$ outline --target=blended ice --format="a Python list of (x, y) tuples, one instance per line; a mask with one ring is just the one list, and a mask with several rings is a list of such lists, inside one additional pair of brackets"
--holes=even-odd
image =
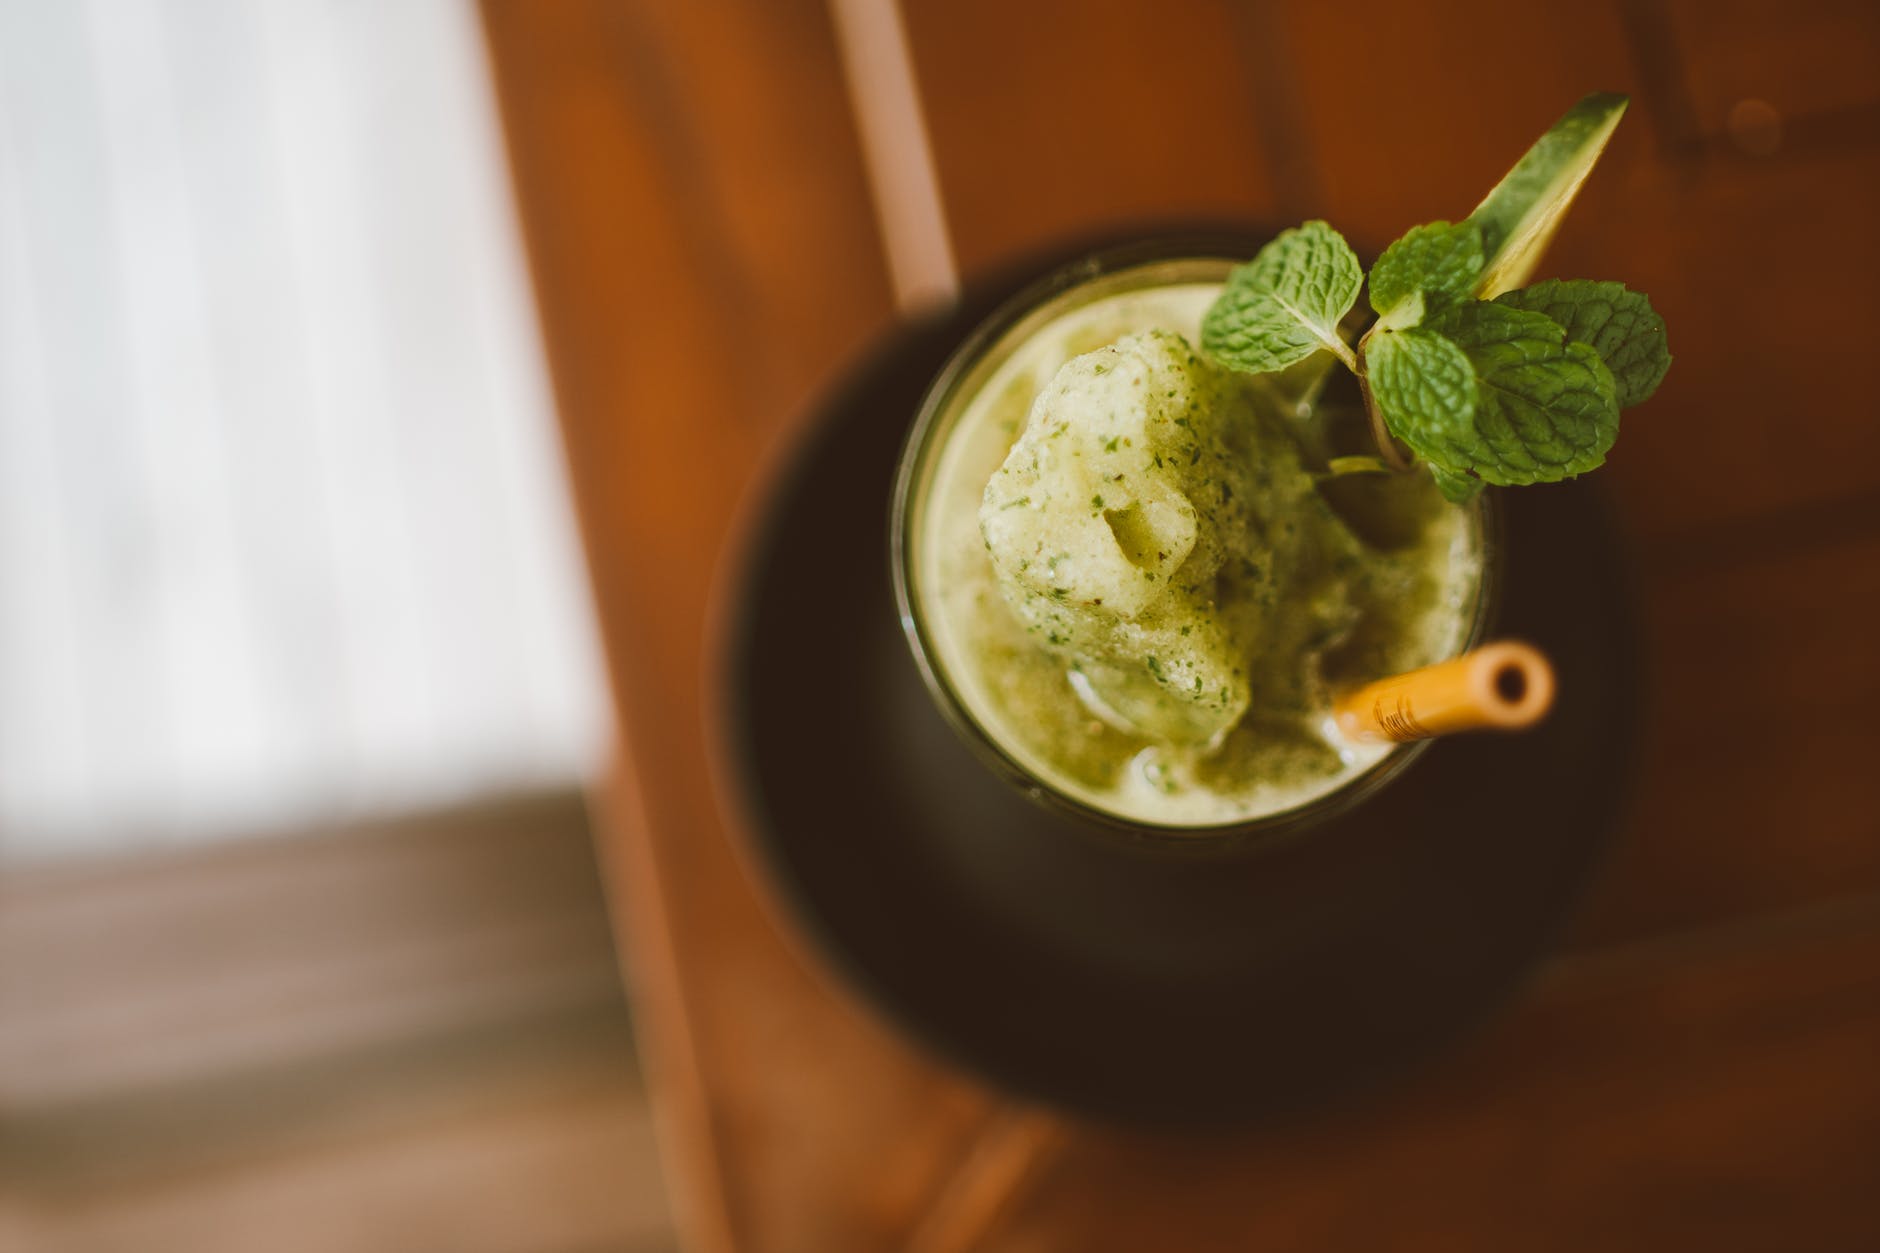
[(1059, 660), (1086, 706), (1110, 726), (1165, 745), (1217, 746), (1258, 697), (1263, 708), (1297, 708), (1302, 642), (1333, 637), (1357, 614), (1335, 581), (1313, 588), (1303, 576), (1348, 565), (1359, 557), (1359, 544), (1319, 500), (1293, 438), (1255, 405), (1244, 377), (1208, 363), (1179, 334), (1149, 329), (1075, 358), (1062, 367), (1037, 396), (1024, 429), (986, 488), (979, 521), (1003, 596), (1038, 646)]

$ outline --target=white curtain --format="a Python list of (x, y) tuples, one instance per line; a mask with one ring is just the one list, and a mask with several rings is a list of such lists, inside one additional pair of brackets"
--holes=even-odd
[(0, 860), (100, 851), (293, 827), (584, 777), (602, 751), (606, 704), (480, 31), (469, 0), (0, 0)]

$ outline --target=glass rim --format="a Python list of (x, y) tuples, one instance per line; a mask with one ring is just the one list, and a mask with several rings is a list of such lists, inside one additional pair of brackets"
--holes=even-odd
[[(1244, 262), (1246, 244), (1215, 235), (1157, 237), (1096, 250), (1050, 271), (999, 304), (961, 341), (928, 385), (899, 452), (890, 500), (889, 539), (892, 587), (904, 637), (928, 692), (952, 728), (984, 764), (1034, 802), (1140, 844), (1214, 850), (1301, 832), (1371, 797), (1395, 779), (1431, 746), (1430, 739), (1398, 744), (1358, 775), (1307, 801), (1269, 813), (1212, 823), (1165, 823), (1130, 817), (1098, 807), (1054, 785), (1018, 759), (972, 711), (944, 669), (918, 597), (917, 529), (911, 525), (917, 490), (928, 480), (944, 416), (957, 415), (956, 399), (962, 387), (996, 347), (1031, 315), (1043, 315), (1055, 302), (1096, 281), (1187, 262), (1229, 267)], [(1497, 599), (1501, 532), (1500, 509), (1491, 490), (1477, 496), (1477, 536), (1482, 562), (1463, 651), (1480, 644), (1488, 629)]]

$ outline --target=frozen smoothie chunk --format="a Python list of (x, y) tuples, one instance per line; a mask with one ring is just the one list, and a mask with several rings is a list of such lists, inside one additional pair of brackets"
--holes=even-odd
[(1264, 438), (1242, 379), (1208, 364), (1177, 334), (1149, 330), (1075, 358), (1058, 371), (1036, 399), (1023, 432), (985, 489), (980, 524), (1004, 598), (1039, 645), (1063, 661), (1078, 695), (1105, 721), (1161, 743), (1204, 744), (1219, 740), (1241, 717), (1249, 705), (1249, 657), (1258, 646), (1261, 595), (1242, 593), (1275, 576), (1254, 502), (1280, 479), (1307, 481), (1287, 441)]

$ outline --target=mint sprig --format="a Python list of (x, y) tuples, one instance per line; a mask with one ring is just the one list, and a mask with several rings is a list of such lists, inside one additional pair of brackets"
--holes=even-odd
[(1202, 347), (1225, 366), (1257, 374), (1280, 370), (1322, 350), (1330, 350), (1360, 378), (1385, 460), (1403, 467), (1398, 440), (1425, 463), (1445, 497), (1464, 501), (1484, 484), (1520, 485), (1568, 479), (1601, 465), (1617, 436), (1620, 410), (1650, 398), (1670, 366), (1665, 327), (1646, 296), (1615, 282), (1552, 280), (1508, 291), (1508, 284), (1525, 277), (1624, 111), (1625, 98), (1599, 93), (1578, 103), (1544, 136), (1467, 220), (1415, 226), (1386, 249), (1369, 273), (1369, 305), (1379, 317), (1353, 348), (1337, 331), (1366, 277), (1343, 237), (1322, 220), (1283, 233), (1231, 277), (1202, 322)]

